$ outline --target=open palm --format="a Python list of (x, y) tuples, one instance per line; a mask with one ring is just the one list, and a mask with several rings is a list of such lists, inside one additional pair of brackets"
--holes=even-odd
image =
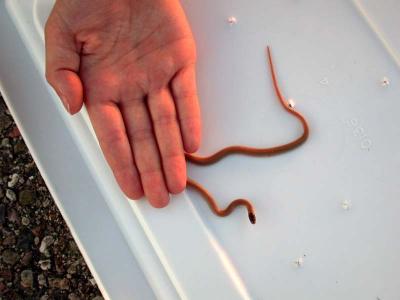
[(169, 203), (168, 193), (180, 193), (186, 186), (186, 167), (184, 152), (195, 152), (199, 146), (201, 133), (200, 126), (200, 115), (195, 82), (195, 66), (196, 56), (195, 45), (191, 31), (178, 0), (101, 0), (97, 1), (85, 0), (58, 0), (46, 24), (46, 77), (60, 97), (69, 112), (73, 114), (79, 111), (84, 102), (104, 154), (121, 188), (128, 197), (136, 200), (145, 194), (154, 207), (163, 207)]

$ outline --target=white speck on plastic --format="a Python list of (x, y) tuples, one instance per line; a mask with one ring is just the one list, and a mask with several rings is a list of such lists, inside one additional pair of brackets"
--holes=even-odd
[(350, 210), (351, 206), (351, 203), (347, 200), (343, 200), (345, 201), (342, 201), (341, 205), (342, 209), (347, 211)]
[(302, 267), (304, 263), (304, 259), (305, 255), (304, 256), (297, 258), (294, 262), (295, 267), (300, 268)]
[(293, 99), (289, 99), (288, 102), (288, 106), (293, 109), (293, 107), (294, 109), (296, 104), (295, 101)]
[(233, 25), (237, 24), (238, 21), (237, 21), (236, 17), (232, 16), (227, 19), (227, 20), (230, 25)]
[(384, 76), (381, 80), (381, 85), (384, 87), (388, 86), (390, 83), (389, 79), (385, 76), (385, 78)]
[(324, 78), (320, 80), (320, 84), (324, 85), (328, 85), (329, 83), (329, 82), (328, 78), (324, 77)]

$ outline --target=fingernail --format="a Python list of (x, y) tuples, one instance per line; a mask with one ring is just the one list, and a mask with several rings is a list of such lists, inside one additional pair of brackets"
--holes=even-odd
[(172, 195), (168, 194), (167, 198), (161, 199), (161, 202), (160, 203), (162, 207), (166, 207), (170, 202), (171, 198), (171, 196)]
[(60, 96), (60, 97), (65, 108), (69, 114), (71, 114), (70, 109), (69, 103), (68, 102), (65, 98), (64, 96)]

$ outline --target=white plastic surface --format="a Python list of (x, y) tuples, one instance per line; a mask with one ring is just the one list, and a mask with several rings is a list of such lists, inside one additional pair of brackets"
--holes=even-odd
[[(114, 225), (115, 241), (125, 245), (125, 252), (114, 259), (111, 273), (128, 261), (141, 266), (135, 276), (146, 278), (140, 287), (145, 292), (150, 286), (155, 296), (162, 299), (186, 298), (194, 299), (398, 299), (400, 295), (398, 280), (400, 276), (400, 222), (397, 216), (400, 211), (398, 175), (400, 171), (400, 120), (398, 116), (400, 88), (400, 19), (397, 14), (400, 10), (400, 2), (395, 0), (281, 1), (184, 0), (183, 4), (194, 32), (198, 47), (198, 85), (202, 110), (204, 138), (200, 153), (207, 154), (230, 144), (273, 145), (290, 140), (299, 134), (299, 125), (281, 109), (274, 95), (264, 55), (265, 45), (271, 45), (280, 83), (286, 96), (295, 100), (297, 109), (305, 114), (310, 124), (311, 136), (305, 145), (281, 156), (262, 158), (232, 156), (211, 167), (189, 167), (189, 175), (207, 186), (222, 205), (237, 197), (251, 198), (257, 209), (257, 226), (250, 226), (243, 211), (238, 211), (228, 218), (216, 218), (198, 196), (191, 193), (174, 198), (170, 206), (162, 210), (154, 210), (144, 202), (128, 204), (116, 185), (91, 132), (85, 113), (71, 118), (64, 113), (60, 101), (47, 89), (53, 107), (47, 121), (51, 124), (61, 118), (64, 124), (48, 130), (69, 137), (68, 142), (78, 149), (68, 161), (83, 160), (84, 164), (68, 164), (76, 174), (86, 174), (93, 183), (86, 191), (85, 198), (102, 205), (83, 208), (86, 213), (94, 212)], [(104, 272), (100, 262), (106, 255), (93, 249), (89, 222), (75, 210), (77, 204), (68, 199), (73, 189), (80, 188), (72, 183), (50, 188), (99, 281), (104, 292), (114, 299), (130, 299), (133, 292), (125, 282), (118, 283)], [(5, 3), (39, 71), (36, 80), (43, 87), (43, 41), (42, 28), (52, 2), (47, 0), (26, 1), (10, 0)], [(34, 106), (14, 100), (15, 80), (0, 69), (2, 87), (25, 136), (42, 166), (41, 170), (50, 186), (58, 180), (68, 160), (60, 158), (58, 166), (46, 164), (46, 149), (39, 148), (40, 133), (23, 125), (33, 121), (23, 111)], [(238, 23), (230, 25), (227, 20), (233, 15)], [(386, 76), (391, 84), (384, 86), (380, 82)], [(301, 257), (301, 267), (293, 263)]]

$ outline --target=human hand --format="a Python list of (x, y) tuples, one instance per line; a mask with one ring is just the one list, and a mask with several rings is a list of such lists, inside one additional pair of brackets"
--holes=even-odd
[(195, 69), (196, 53), (194, 40), (185, 16), (178, 0), (57, 0), (45, 26), (46, 54), (46, 78), (62, 100), (67, 110), (72, 114), (78, 113), (84, 102), (102, 150), (122, 190), (129, 198), (136, 199), (140, 198), (145, 194), (154, 207), (162, 207), (168, 204), (169, 200), (168, 192), (175, 194), (182, 192), (186, 184), (186, 165), (184, 152), (195, 152), (199, 146), (201, 133), (200, 116), (195, 79)]

